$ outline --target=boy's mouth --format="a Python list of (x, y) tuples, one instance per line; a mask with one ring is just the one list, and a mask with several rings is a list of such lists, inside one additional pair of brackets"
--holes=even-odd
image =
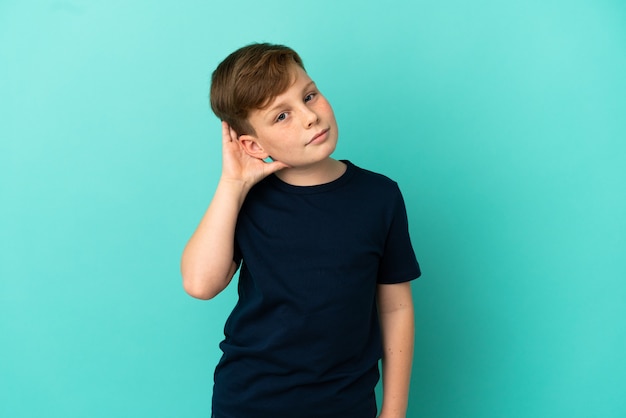
[(318, 133), (305, 144), (308, 145), (323, 137), (329, 130), (329, 128), (323, 130)]

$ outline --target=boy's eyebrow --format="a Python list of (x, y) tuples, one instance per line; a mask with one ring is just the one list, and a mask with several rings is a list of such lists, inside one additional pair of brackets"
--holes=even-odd
[[(285, 106), (285, 102), (278, 102), (273, 106), (265, 111), (265, 115), (267, 115), (271, 113), (280, 108)], [(303, 93), (310, 89), (312, 86), (316, 86), (314, 81), (311, 81), (305, 85), (302, 89)]]

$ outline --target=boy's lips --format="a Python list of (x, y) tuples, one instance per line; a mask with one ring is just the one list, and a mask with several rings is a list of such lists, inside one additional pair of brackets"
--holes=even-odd
[(314, 137), (309, 140), (306, 144), (307, 145), (311, 144), (317, 141), (317, 140), (321, 140), (325, 139), (325, 134), (327, 134), (329, 130), (329, 128), (327, 128), (317, 133)]

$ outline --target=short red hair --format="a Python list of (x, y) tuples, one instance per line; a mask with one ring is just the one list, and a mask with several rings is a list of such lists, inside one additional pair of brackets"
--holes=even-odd
[(218, 65), (212, 75), (210, 95), (211, 108), (218, 118), (226, 122), (236, 131), (238, 135), (255, 133), (248, 120), (249, 111), (263, 108), (269, 104), (271, 100), (285, 91), (293, 81), (293, 73), (292, 66), (297, 65), (304, 69), (303, 62), (297, 53), (290, 48), (282, 45), (263, 43), (256, 43), (241, 48), (232, 53)]

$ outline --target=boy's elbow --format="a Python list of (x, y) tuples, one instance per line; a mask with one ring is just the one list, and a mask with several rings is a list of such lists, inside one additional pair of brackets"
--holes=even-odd
[(213, 299), (216, 295), (217, 297), (217, 293), (212, 293), (204, 291), (201, 291), (189, 290), (185, 288), (186, 293), (192, 297), (201, 300), (208, 300)]
[(212, 299), (219, 294), (223, 290), (211, 285), (216, 282), (214, 280), (204, 275), (194, 271), (183, 264), (181, 267), (180, 271), (183, 278), (183, 288), (188, 295), (197, 299), (207, 300)]
[(183, 287), (186, 293), (191, 296), (198, 299), (205, 300), (209, 300), (213, 298), (219, 294), (221, 290), (213, 289), (211, 287), (207, 286), (200, 281), (192, 279), (183, 275)]
[(195, 269), (188, 265), (181, 263), (181, 273), (183, 281), (183, 287), (186, 293), (195, 298), (204, 300), (208, 300), (213, 298), (223, 291), (227, 287), (231, 280), (236, 269), (234, 262), (230, 271), (224, 273), (220, 273), (214, 269), (209, 271)]

